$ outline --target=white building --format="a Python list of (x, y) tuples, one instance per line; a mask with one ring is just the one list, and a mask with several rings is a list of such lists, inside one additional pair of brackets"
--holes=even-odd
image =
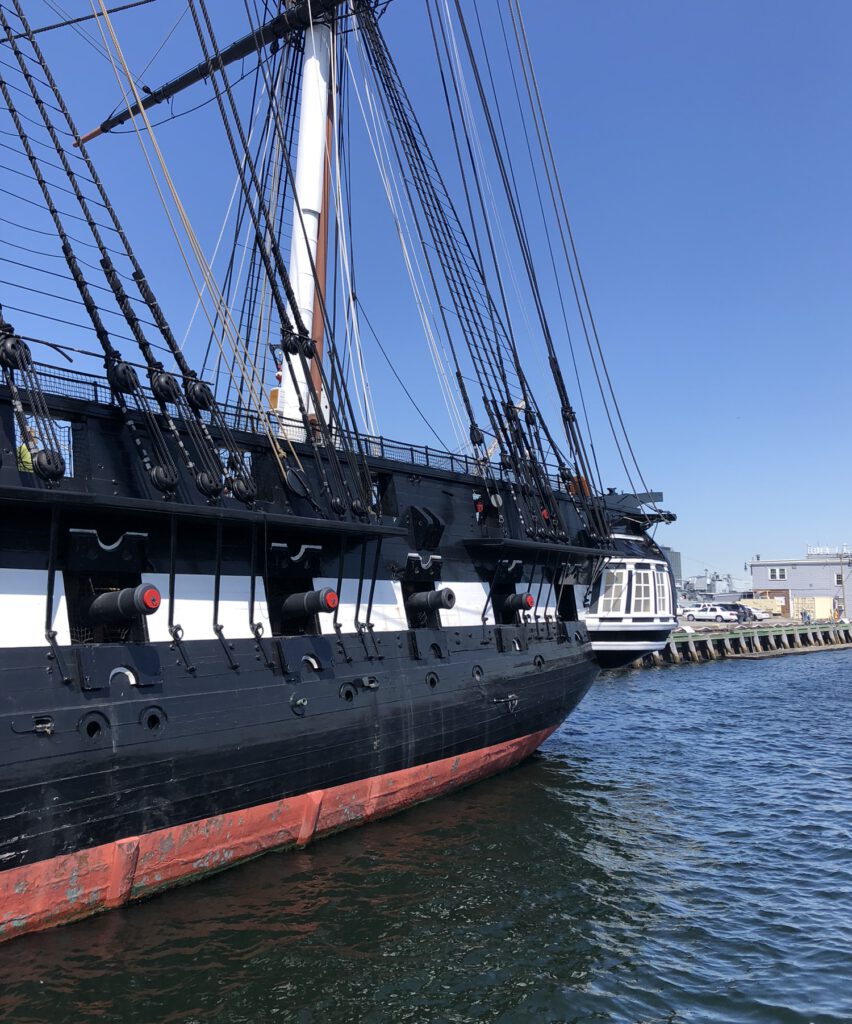
[(765, 594), (778, 602), (781, 613), (797, 620), (805, 610), (816, 620), (847, 616), (847, 595), (852, 600), (852, 550), (845, 544), (842, 548), (808, 547), (806, 556), (802, 558), (765, 559), (758, 555), (750, 563), (752, 586), (755, 596)]

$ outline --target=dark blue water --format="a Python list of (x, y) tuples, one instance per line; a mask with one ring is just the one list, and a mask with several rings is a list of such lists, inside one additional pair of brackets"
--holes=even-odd
[(852, 652), (826, 652), (759, 662), (709, 664), (604, 677), (539, 757), (511, 773), (388, 820), (325, 841), (302, 853), (273, 855), (135, 907), (0, 946), (0, 1020), (26, 1022), (413, 1022), (663, 1022), (803, 1024), (852, 1021), (852, 768), (850, 764)]

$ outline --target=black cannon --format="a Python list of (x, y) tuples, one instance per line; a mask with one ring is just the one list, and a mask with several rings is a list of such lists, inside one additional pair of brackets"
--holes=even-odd
[(148, 583), (101, 594), (94, 599), (89, 607), (88, 614), (89, 621), (93, 624), (112, 624), (132, 620), (140, 616), (152, 615), (161, 605), (161, 595), (157, 588)]
[(339, 603), (338, 595), (333, 589), (326, 587), (320, 589), (293, 594), (287, 597), (283, 602), (281, 607), (282, 617), (286, 619), (295, 619), (317, 614), (334, 612)]
[(448, 588), (437, 590), (416, 592), (407, 599), (406, 606), (410, 612), (426, 612), (453, 609), (456, 600), (454, 592)]
[(514, 594), (507, 596), (503, 602), (502, 609), (503, 613), (511, 613), (531, 611), (535, 604), (534, 596), (528, 592), (523, 594)]

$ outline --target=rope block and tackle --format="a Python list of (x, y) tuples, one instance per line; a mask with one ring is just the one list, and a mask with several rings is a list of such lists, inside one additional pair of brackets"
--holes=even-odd
[[(29, 458), (25, 460), (21, 451), (21, 467), (26, 471), (28, 461), (32, 471), (49, 485), (54, 485), (65, 476), (66, 462), (60, 451), (58, 438), (33, 362), (29, 346), (15, 334), (12, 326), (3, 319), (0, 306), (0, 365), (11, 397), (14, 415), (21, 434), (21, 447)], [(28, 420), (16, 377), (16, 373), (20, 376), (30, 410), (33, 427)]]

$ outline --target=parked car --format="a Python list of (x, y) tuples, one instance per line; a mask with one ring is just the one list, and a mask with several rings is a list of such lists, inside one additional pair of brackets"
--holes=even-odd
[(726, 611), (734, 611), (738, 621), (746, 621), (744, 622), (756, 621), (758, 617), (754, 610), (748, 606), (740, 602), (728, 603), (719, 606)]
[(721, 605), (727, 610), (732, 610), (737, 613), (740, 608), (745, 613), (746, 621), (756, 621), (770, 618), (770, 614), (764, 610), (749, 605), (743, 602), (737, 602), (737, 603)]
[(692, 608), (687, 608), (685, 617), (689, 621), (695, 621), (738, 622), (737, 611), (731, 606), (727, 606), (705, 603)]

